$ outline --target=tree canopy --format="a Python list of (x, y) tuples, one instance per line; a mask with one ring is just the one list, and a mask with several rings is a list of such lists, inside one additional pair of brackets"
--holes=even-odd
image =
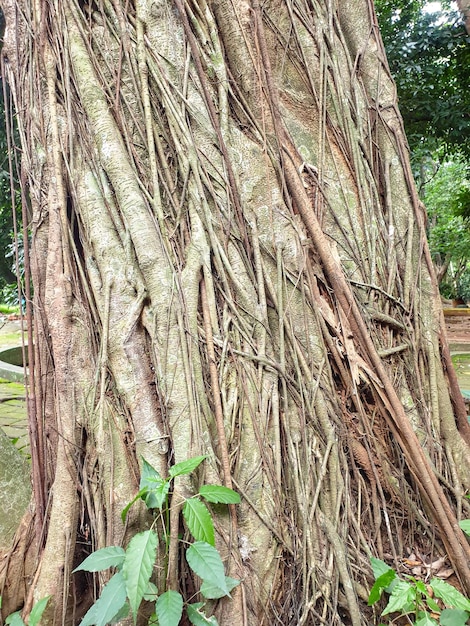
[(376, 8), (389, 64), (397, 86), (400, 107), (411, 149), (417, 159), (424, 152), (432, 152), (439, 148), (442, 154), (462, 153), (470, 157), (470, 37), (466, 31), (461, 14), (451, 8), (451, 3), (444, 2), (442, 11), (435, 13), (425, 10), (429, 3), (425, 0), (404, 1), (386, 0), (375, 0)]

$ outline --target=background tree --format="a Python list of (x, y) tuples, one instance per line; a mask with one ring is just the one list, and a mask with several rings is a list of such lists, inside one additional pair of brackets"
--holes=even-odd
[[(14, 95), (23, 154), (21, 179), (31, 204), (34, 342), (30, 341), (30, 411), (34, 508), (17, 535), (16, 549), (3, 562), (4, 613), (50, 593), (52, 597), (42, 623), (75, 623), (93, 599), (92, 581), (70, 572), (90, 550), (123, 542), (150, 522), (145, 511), (133, 509), (124, 528), (119, 513), (137, 492), (142, 456), (166, 476), (170, 466), (200, 452), (209, 458), (195, 483), (180, 477), (173, 484), (170, 516), (177, 521), (183, 497), (206, 479), (236, 488), (243, 498), (237, 513), (217, 517), (217, 542), (227, 559), (227, 572), (243, 581), (229, 600), (212, 607), (221, 624), (367, 624), (373, 619), (366, 607), (371, 552), (399, 567), (410, 549), (425, 555), (447, 554), (465, 590), (470, 593), (469, 547), (455, 520), (469, 508), (463, 496), (470, 484), (469, 427), (446, 344), (436, 283), (425, 236), (425, 222), (409, 165), (402, 124), (371, 0), (334, 3), (292, 1), (257, 3), (158, 1), (99, 2), (3, 0), (7, 26), (2, 62)], [(191, 599), (195, 584), (178, 556), (178, 527), (173, 525), (166, 584)]]
[(470, 143), (468, 139), (470, 128), (470, 98), (468, 86), (470, 82), (470, 38), (465, 29), (461, 15), (444, 2), (442, 11), (436, 13), (429, 11), (427, 0), (415, 0), (411, 2), (392, 2), (388, 0), (376, 0), (379, 22), (392, 74), (396, 82), (400, 106), (410, 147), (416, 164), (416, 175), (420, 174), (419, 168), (423, 157), (440, 149), (441, 158), (458, 152), (468, 157), (470, 153)]
[(470, 145), (469, 141), (470, 107), (469, 95), (470, 39), (463, 23), (463, 5), (459, 14), (452, 3), (442, 2), (442, 11), (436, 12), (429, 11), (433, 4), (425, 0), (410, 2), (390, 2), (386, 0), (376, 0), (379, 21), (392, 73), (396, 81), (400, 106), (411, 151), (413, 171), (421, 196), (425, 202), (430, 218), (428, 235), (442, 295), (446, 297), (468, 297), (470, 246), (468, 227), (469, 201), (468, 180)]
[(429, 244), (437, 270), (437, 276), (442, 295), (448, 298), (462, 298), (466, 301), (470, 299), (470, 291), (467, 283), (468, 267), (470, 260), (470, 231), (468, 221), (470, 206), (469, 198), (470, 190), (470, 181), (468, 175), (468, 165), (462, 157), (454, 156), (452, 161), (444, 161), (439, 167), (433, 159), (428, 160), (427, 176), (428, 181), (424, 188), (424, 200), (428, 208), (429, 222)]

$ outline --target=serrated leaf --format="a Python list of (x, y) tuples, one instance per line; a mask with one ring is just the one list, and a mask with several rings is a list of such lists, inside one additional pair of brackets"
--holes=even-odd
[(111, 625), (116, 624), (123, 620), (129, 616), (130, 608), (130, 607), (127, 601), (126, 601), (119, 611), (117, 612), (109, 623)]
[(91, 572), (96, 572), (105, 570), (111, 567), (120, 567), (124, 561), (125, 555), (125, 551), (122, 547), (116, 546), (112, 546), (103, 548), (96, 551), (91, 554), (77, 567), (72, 572), (76, 572), (81, 570)]
[(35, 603), (30, 613), (28, 623), (29, 626), (36, 626), (39, 624), (40, 620), (50, 598), (50, 594)]
[(460, 528), (464, 531), (464, 533), (470, 536), (470, 519), (464, 519), (466, 520), (461, 520), (459, 523)]
[(195, 603), (187, 605), (187, 614), (190, 621), (194, 626), (219, 626), (215, 616), (208, 617), (200, 610), (204, 607), (204, 603)]
[(186, 551), (186, 559), (191, 568), (203, 581), (214, 584), (224, 590), (225, 594), (229, 596), (229, 591), (226, 585), (224, 567), (219, 553), (214, 547), (207, 543), (199, 541), (192, 544)]
[(152, 529), (144, 532), (136, 534), (131, 540), (127, 548), (122, 571), (126, 584), (126, 590), (134, 621), (136, 620), (137, 611), (147, 589), (148, 583), (153, 570), (156, 554), (157, 541), (158, 541), (156, 534)]
[(153, 582), (149, 581), (147, 587), (146, 591), (144, 595), (143, 599), (147, 601), (155, 601), (158, 595), (158, 591), (157, 587)]
[(215, 535), (213, 523), (210, 513), (205, 504), (196, 498), (191, 498), (185, 501), (183, 509), (183, 515), (190, 532), (196, 541), (203, 541), (208, 543), (212, 546), (215, 546)]
[(389, 599), (388, 603), (381, 615), (383, 616), (390, 613), (397, 612), (408, 612), (414, 608), (416, 601), (416, 590), (408, 581), (398, 580), (394, 587)]
[[(207, 582), (203, 582), (200, 589), (200, 593), (207, 599), (218, 599), (223, 597), (227, 595), (226, 592), (217, 585)], [(225, 585), (230, 593), (240, 582), (239, 580), (228, 577), (225, 577)]]
[(470, 601), (466, 598), (454, 587), (448, 583), (438, 578), (435, 578), (430, 581), (430, 585), (434, 592), (435, 596), (441, 599), (448, 608), (460, 609), (470, 612)]
[(368, 606), (371, 606), (377, 602), (380, 598), (384, 589), (387, 589), (391, 583), (396, 577), (396, 573), (393, 569), (389, 568), (388, 570), (379, 576), (371, 589), (368, 601)]
[(199, 490), (199, 495), (203, 497), (207, 501), (213, 503), (236, 504), (241, 502), (240, 495), (232, 489), (223, 486), (215, 485), (203, 485)]
[(379, 576), (380, 576), (388, 571), (392, 568), (383, 561), (374, 557), (370, 557), (371, 566), (373, 571), (374, 577), (377, 580)]
[(126, 603), (126, 584), (122, 572), (117, 572), (109, 581), (103, 589), (100, 596), (97, 600), (90, 608), (81, 621), (80, 626), (89, 626), (93, 625), (100, 626), (104, 626), (110, 623), (113, 619), (121, 610)]
[(182, 615), (183, 605), (183, 600), (181, 594), (173, 590), (169, 590), (159, 596), (159, 597), (156, 603), (155, 610), (159, 623), (165, 626), (178, 626)]
[(468, 620), (469, 616), (469, 612), (459, 609), (444, 609), (440, 615), (440, 626), (465, 626)]
[(25, 624), (21, 616), (19, 611), (13, 613), (6, 617), (5, 622), (6, 625), (11, 626), (25, 626)]
[(205, 454), (202, 456), (194, 457), (185, 461), (176, 464), (169, 468), (169, 474), (171, 478), (175, 478), (177, 476), (190, 474), (207, 458)]

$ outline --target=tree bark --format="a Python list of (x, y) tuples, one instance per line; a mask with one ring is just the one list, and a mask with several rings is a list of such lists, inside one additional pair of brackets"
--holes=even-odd
[[(36, 400), (32, 449), (42, 476), (34, 490), (35, 515), (45, 523), (36, 537), (40, 551), (28, 598), (4, 589), (4, 613), (50, 593), (52, 597), (43, 623), (76, 623), (91, 602), (93, 588), (70, 571), (94, 548), (122, 544), (152, 520), (137, 508), (124, 528), (119, 513), (137, 492), (142, 456), (165, 477), (170, 465), (202, 453), (208, 457), (197, 480), (234, 486), (243, 499), (235, 514), (217, 516), (217, 542), (231, 575), (243, 580), (238, 593), (212, 607), (221, 624), (368, 624), (375, 618), (366, 604), (372, 578), (368, 557), (379, 556), (403, 573), (408, 552), (446, 554), (465, 591), (470, 594), (469, 548), (456, 520), (469, 510), (463, 497), (470, 484), (469, 429), (449, 363), (437, 284), (426, 243), (424, 213), (412, 180), (403, 128), (371, 0), (331, 3), (273, 0), (263, 2), (137, 0), (100, 2), (5, 0), (4, 69), (14, 96), (23, 152), (22, 177), (31, 205), (35, 354), (31, 392)], [(169, 585), (190, 596), (189, 572), (173, 542), (169, 558)], [(180, 495), (196, 491), (198, 483), (180, 480), (174, 483), (172, 515), (177, 519)]]
[(457, 0), (457, 4), (462, 15), (465, 25), (468, 34), (470, 35), (470, 4), (469, 0)]

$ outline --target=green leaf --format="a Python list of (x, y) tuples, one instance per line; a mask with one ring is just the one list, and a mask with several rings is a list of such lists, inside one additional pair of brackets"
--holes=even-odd
[(152, 529), (144, 532), (136, 534), (131, 540), (127, 548), (124, 562), (122, 572), (126, 582), (126, 587), (127, 595), (133, 616), (135, 622), (138, 609), (145, 593), (147, 589), (149, 580), (152, 573), (155, 560), (157, 543), (158, 539), (156, 534)]
[(429, 616), (429, 615), (425, 613), (415, 622), (415, 626), (438, 626), (438, 622)]
[(460, 528), (464, 531), (464, 533), (470, 536), (470, 519), (464, 519), (466, 520), (461, 520), (459, 523)]
[(169, 468), (169, 474), (171, 478), (175, 478), (177, 476), (190, 474), (207, 458), (206, 455), (195, 457), (179, 463)]
[(142, 498), (145, 501), (147, 508), (162, 508), (166, 500), (170, 486), (169, 484), (170, 480), (164, 480), (156, 470), (142, 457), (142, 470), (140, 484), (139, 486), (140, 490), (146, 490)]
[(427, 588), (425, 584), (420, 580), (418, 580), (412, 579), (415, 585), (417, 590), (422, 594), (427, 596), (428, 594)]
[(88, 556), (78, 567), (72, 571), (75, 572), (82, 570), (90, 572), (96, 572), (105, 570), (111, 567), (120, 567), (124, 561), (125, 556), (125, 552), (123, 548), (118, 546), (112, 546), (97, 550)]
[(147, 492), (147, 488), (145, 488), (140, 490), (137, 494), (125, 507), (122, 511), (121, 514), (121, 518), (123, 523), (125, 523), (127, 515), (128, 512), (131, 507), (138, 499), (143, 498)]
[(467, 622), (469, 617), (469, 613), (463, 610), (459, 609), (445, 609), (441, 612), (440, 619), (440, 626), (464, 626)]
[(203, 497), (207, 501), (213, 503), (236, 504), (240, 503), (240, 495), (231, 489), (223, 486), (215, 485), (203, 485), (199, 490), (199, 495)]
[(183, 600), (181, 594), (172, 590), (168, 590), (159, 597), (156, 603), (155, 610), (159, 623), (165, 626), (178, 626), (182, 615), (183, 605)]
[(141, 457), (142, 461), (142, 466), (141, 477), (139, 487), (140, 491), (146, 487), (150, 489), (154, 488), (157, 484), (163, 482), (163, 480), (158, 471), (151, 465), (146, 461), (144, 457)]
[(126, 586), (124, 578), (121, 572), (117, 572), (109, 581), (103, 589), (100, 596), (97, 600), (90, 608), (81, 621), (80, 626), (91, 626), (89, 625), (104, 626), (112, 622), (114, 617), (118, 614), (126, 603)]
[(158, 590), (156, 585), (150, 581), (149, 580), (147, 587), (145, 594), (144, 593), (143, 599), (147, 601), (155, 601), (158, 595)]
[(119, 611), (116, 613), (109, 623), (110, 624), (116, 624), (125, 619), (129, 616), (130, 608), (130, 607), (127, 601), (126, 601)]
[(212, 518), (205, 504), (196, 498), (191, 498), (185, 501), (183, 509), (183, 514), (189, 530), (196, 541), (204, 541), (208, 543), (212, 546), (215, 546), (215, 536)]
[(435, 612), (440, 613), (441, 609), (441, 607), (437, 604), (433, 598), (431, 598), (427, 593), (426, 595), (426, 601), (427, 605), (431, 611)]
[(161, 481), (156, 487), (147, 490), (145, 497), (143, 498), (146, 504), (147, 508), (157, 508), (162, 509), (166, 503), (168, 494), (170, 487), (170, 481)]
[(28, 623), (29, 626), (36, 626), (39, 624), (40, 620), (50, 598), (50, 594), (35, 603), (30, 613)]
[(430, 581), (430, 585), (434, 592), (435, 596), (441, 599), (448, 608), (462, 609), (462, 610), (470, 612), (470, 601), (461, 594), (456, 588), (442, 580), (437, 578), (435, 578)]
[(204, 607), (204, 603), (195, 603), (187, 605), (187, 614), (190, 621), (194, 626), (219, 626), (215, 616), (208, 617), (200, 611)]
[(191, 568), (203, 581), (214, 584), (224, 590), (225, 594), (229, 596), (229, 591), (226, 585), (224, 567), (219, 552), (212, 546), (204, 542), (195, 542), (186, 550), (186, 558)]
[(390, 613), (397, 612), (408, 612), (414, 609), (416, 602), (416, 590), (408, 581), (398, 580), (389, 598), (389, 601), (381, 615), (383, 616)]
[(372, 557), (370, 558), (371, 566), (373, 571), (374, 577), (376, 580), (383, 574), (387, 572), (392, 568), (383, 561), (376, 558)]
[(390, 584), (396, 577), (396, 572), (390, 568), (378, 577), (370, 592), (368, 602), (368, 606), (371, 606), (377, 602), (380, 598), (384, 589), (388, 588)]
[(5, 624), (9, 626), (25, 626), (25, 624), (22, 618), (21, 619), (20, 610), (9, 615), (5, 620)]
[[(207, 599), (218, 599), (223, 597), (227, 595), (224, 589), (221, 589), (219, 585), (207, 582), (203, 582), (200, 588), (200, 593)], [(225, 585), (230, 593), (240, 582), (239, 580), (228, 577), (225, 577)]]

